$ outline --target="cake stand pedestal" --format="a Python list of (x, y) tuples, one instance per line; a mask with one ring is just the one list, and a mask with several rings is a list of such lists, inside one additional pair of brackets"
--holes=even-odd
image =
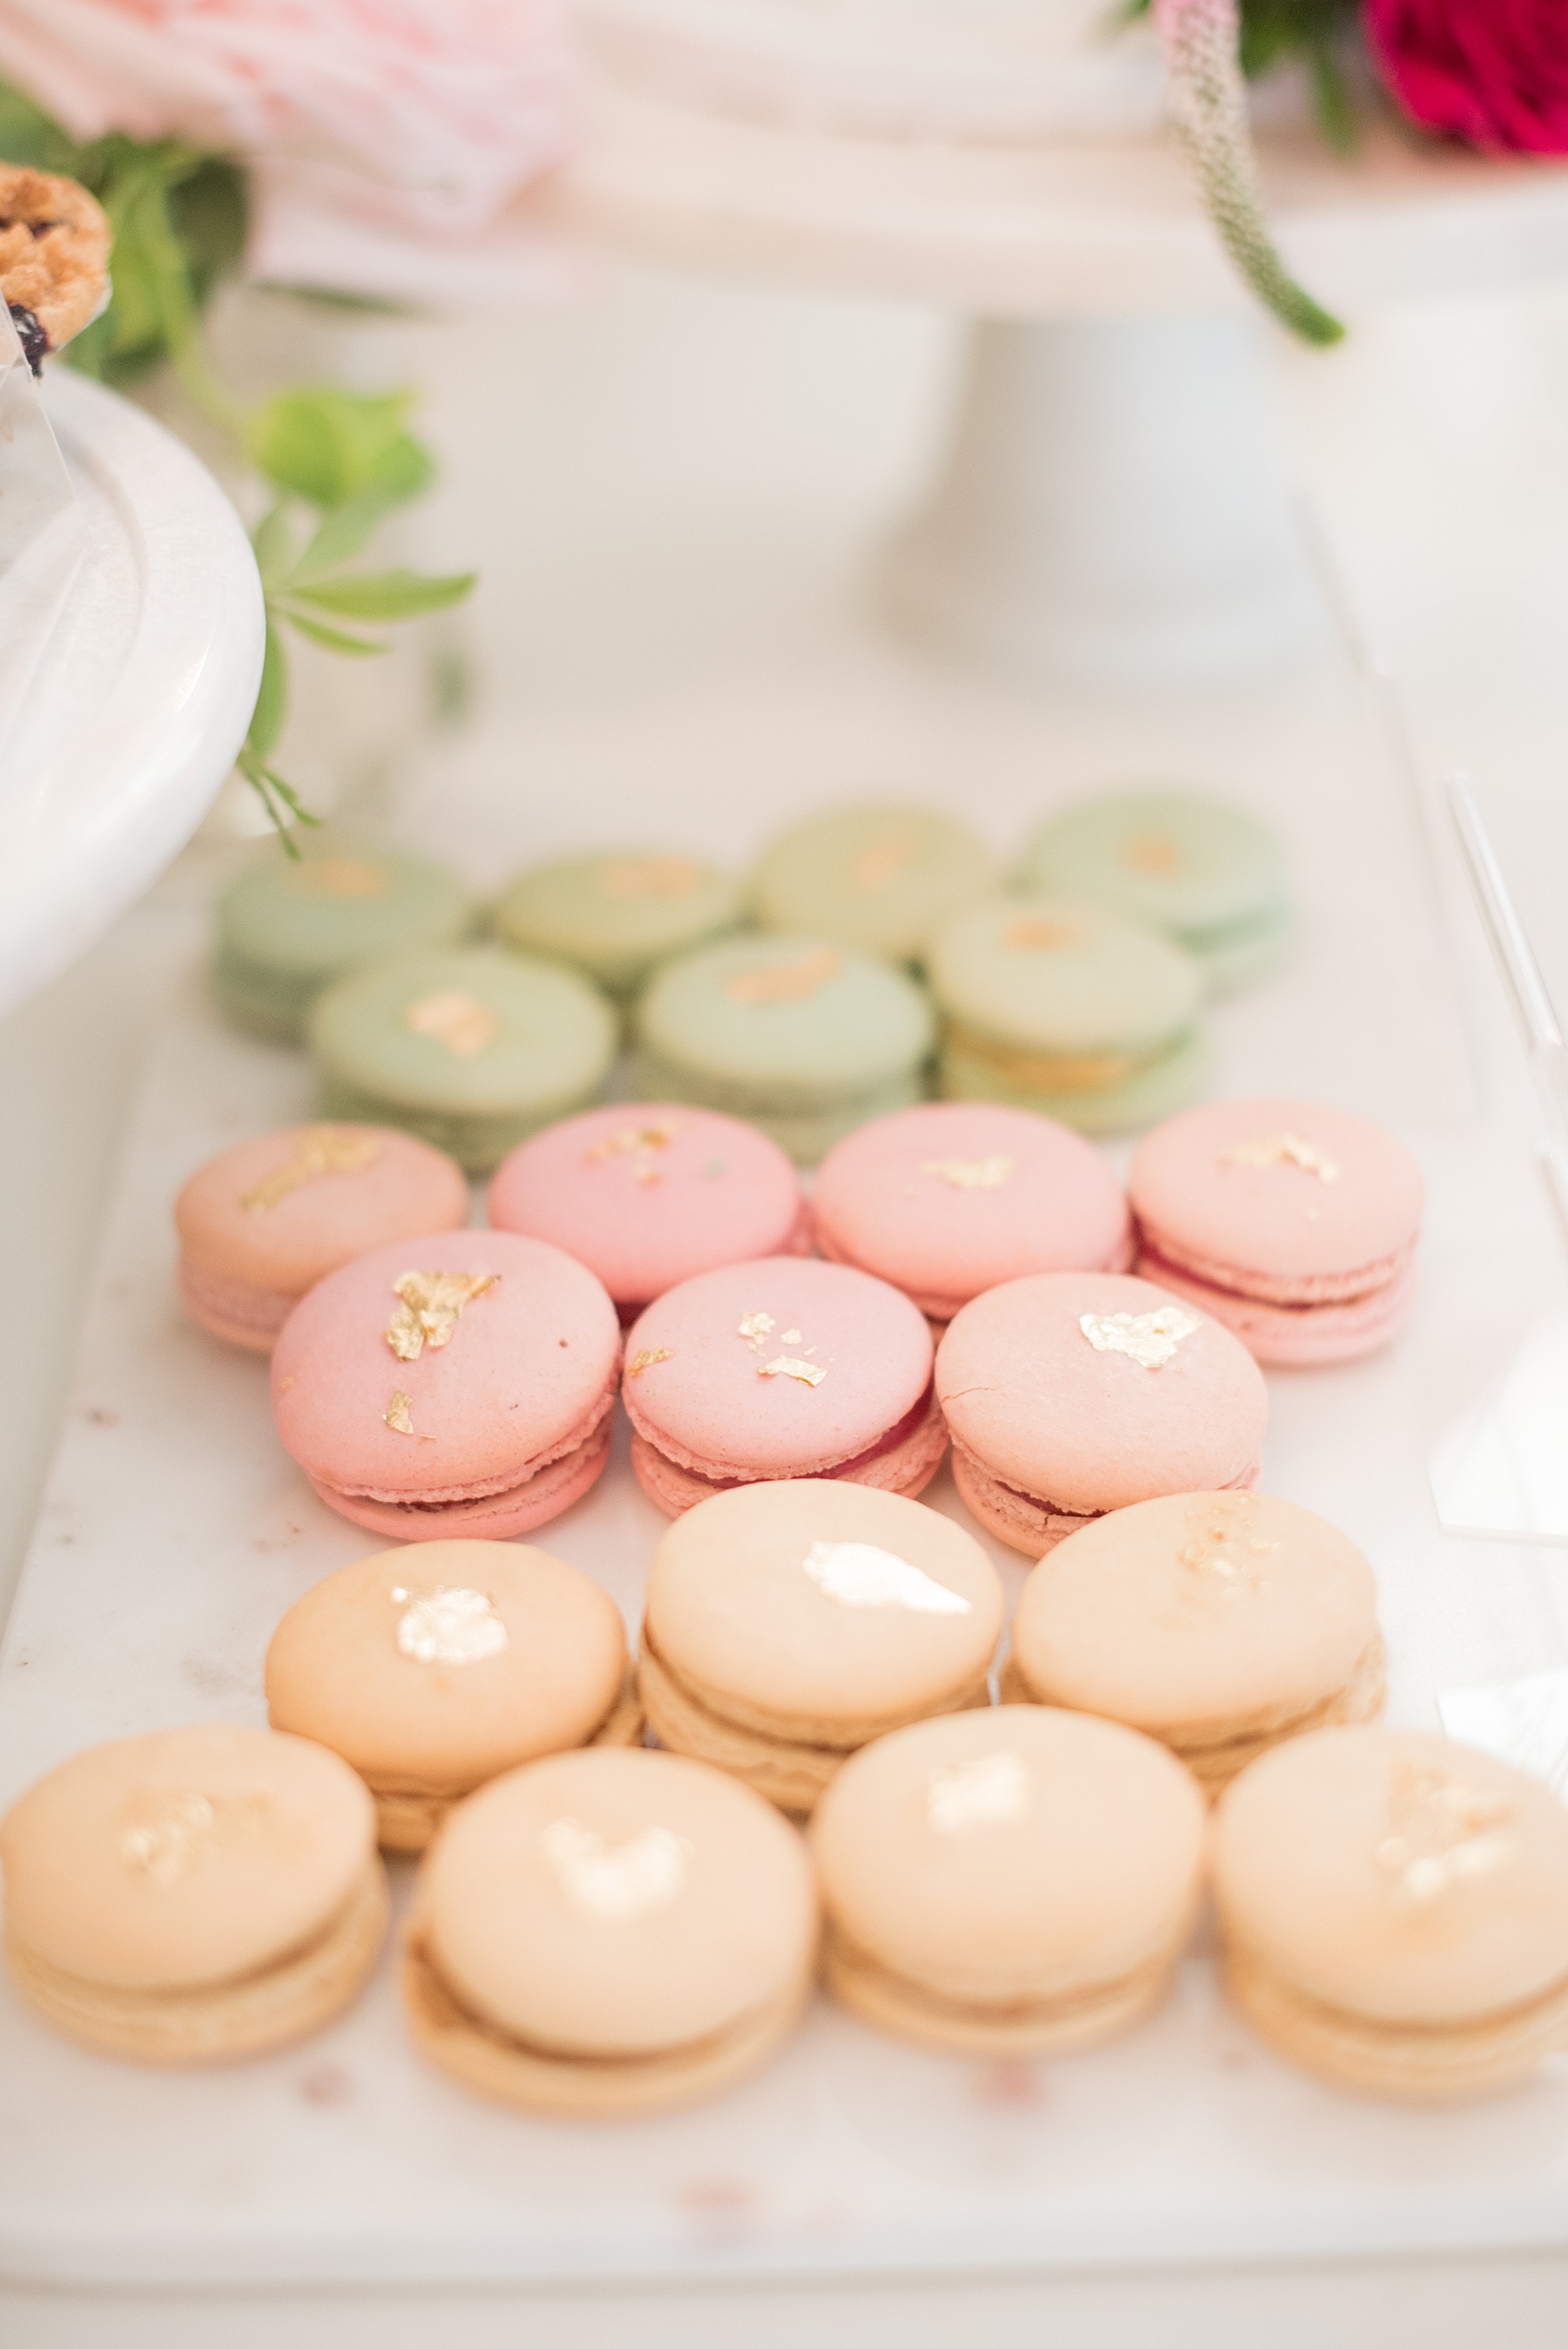
[[(1213, 682), (1302, 648), (1326, 620), (1300, 532), (1273, 407), (1267, 339), (1196, 200), (1175, 136), (1008, 147), (876, 139), (731, 117), (602, 78), (590, 93), (588, 139), (552, 199), (568, 222), (619, 248), (680, 265), (928, 302), (976, 320), (951, 435), (927, 498), (887, 552), (882, 572), (888, 612), (950, 652), (1015, 673), (1110, 684)], [(1260, 150), (1269, 211), (1288, 262), (1313, 291), (1347, 318), (1395, 298), (1519, 282), (1568, 268), (1568, 171), (1429, 150), (1374, 125), (1352, 163), (1334, 159), (1309, 127), (1269, 134)]]

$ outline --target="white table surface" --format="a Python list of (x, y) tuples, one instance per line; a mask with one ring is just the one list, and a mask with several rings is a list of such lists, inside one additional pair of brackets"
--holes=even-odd
[[(983, 2320), (999, 2338), (1185, 2339), (1473, 2341), (1483, 2319), (1524, 2344), (1561, 2341), (1568, 2180), (1568, 2081), (1438, 2125), (1333, 2098), (1257, 2055), (1211, 2003), (1201, 1963), (1152, 2032), (1051, 2074), (1047, 2111), (977, 2094), (969, 2070), (891, 2050), (826, 2014), (790, 2061), (713, 2115), (565, 2138), (474, 2109), (393, 2057), (397, 2023), (383, 1988), (327, 2042), (242, 2072), (161, 2083), (62, 2049), (6, 2009), (10, 2296), (0, 2295), (6, 2343), (267, 2341), (286, 2307), (301, 2341), (441, 2339), (462, 2275), (467, 2340), (600, 2341), (634, 2319), (645, 2336), (943, 2340)], [(437, 378), (433, 414), (454, 471), (426, 526), (435, 559), (481, 553), (492, 590), (475, 615), (492, 681), (484, 732), (422, 761), (405, 801), (415, 833), (444, 821), (435, 780), (525, 851), (626, 817), (633, 786), (714, 811), (735, 846), (787, 798), (904, 780), (975, 803), (1000, 836), (1074, 778), (1030, 763), (1036, 739), (1085, 746), (1098, 721), (916, 673), (876, 640), (855, 596), (866, 540), (918, 480), (945, 361), (944, 329), (915, 316), (628, 280), (572, 315), (475, 329), (469, 366)], [(1360, 607), (1406, 674), (1421, 745), (1481, 771), (1525, 909), (1568, 1000), (1559, 693), (1568, 542), (1568, 310), (1547, 301), (1411, 316), (1369, 332), (1346, 360), (1285, 363), (1297, 440)], [(1268, 1481), (1348, 1523), (1379, 1563), (1400, 1717), (1427, 1720), (1439, 1687), (1565, 1661), (1568, 1587), (1560, 1553), (1452, 1543), (1436, 1531), (1421, 1474), (1423, 1448), (1562, 1278), (1520, 1149), (1526, 1107), (1484, 966), (1462, 928), (1457, 946), (1481, 1114), (1467, 1115), (1461, 1029), (1435, 996), (1410, 1029), (1430, 1062), (1395, 1076), (1435, 1184), (1427, 1318), (1396, 1357), (1349, 1373), (1277, 1380)], [(128, 1352), (124, 1298), (102, 1297), (53, 1493), (84, 1511), (93, 1603), (51, 1520), (8, 1649), (0, 1795), (73, 1745), (135, 1723), (255, 1708), (255, 1642), (297, 1584), (363, 1546), (280, 1475), (263, 1426), (236, 1489), (216, 1449), (196, 1459), (187, 1548), (142, 1553), (103, 1613), (109, 1551), (122, 1543), (145, 1342), (160, 1365), (143, 1401), (164, 1415), (194, 1341), (169, 1318), (160, 1199), (196, 1128), (155, 1090), (113, 1240), (113, 1280), (147, 1282), (158, 1332)], [(27, 1237), (9, 1285), (36, 1345), (6, 1364), (0, 1477), (14, 1555), (32, 1509), (69, 1363), (138, 1035), (190, 952), (185, 902), (206, 895), (215, 860), (197, 853), (96, 957), (0, 1034), (0, 1076), (14, 1104), (0, 1198)], [(222, 1360), (199, 1383), (215, 1431), (255, 1427), (253, 1365)], [(254, 1125), (280, 1056), (264, 1053), (244, 1086), (202, 1084), (203, 1115)], [(409, 2126), (445, 2159), (438, 2202), (407, 2219)], [(214, 1049), (232, 1077), (247, 1048), (214, 1044), (196, 1020), (158, 1080), (179, 1087)], [(1226, 1032), (1232, 1077), (1255, 1086), (1267, 1035), (1244, 1007)], [(225, 1542), (284, 1538), (244, 1583), (208, 1558), (211, 1529)], [(324, 2276), (422, 2280), (426, 2292), (300, 2299)], [(1313, 885), (1325, 930), (1378, 875), (1363, 864), (1344, 894)], [(464, 458), (503, 409), (513, 423), (487, 474)], [(1191, 714), (1241, 753), (1249, 721), (1234, 709)], [(293, 2289), (286, 2301), (211, 2299), (224, 2279)], [(1306, 1070), (1322, 1039), (1305, 1017), (1290, 1029), (1289, 1066)], [(376, 2167), (342, 2158), (396, 2108)], [(98, 1419), (109, 1378), (130, 1384), (129, 1417)], [(301, 2203), (321, 2213), (319, 2258), (301, 2258)], [(751, 2288), (788, 2271), (789, 2295)]]

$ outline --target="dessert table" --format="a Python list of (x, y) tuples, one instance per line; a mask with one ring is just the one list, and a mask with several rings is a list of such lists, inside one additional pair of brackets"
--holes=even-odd
[[(438, 438), (492, 447), (528, 544), (479, 528), (496, 481), (460, 464), (431, 538), (493, 558), (497, 586), (478, 624), (497, 683), (473, 731), (411, 754), (394, 797), (395, 829), (469, 868), (654, 828), (743, 855), (786, 810), (872, 788), (943, 799), (1007, 845), (1036, 809), (1096, 781), (1158, 770), (1237, 791), (1285, 826), (1307, 906), (1301, 952), (1284, 980), (1219, 1015), (1222, 1086), (1316, 1091), (1386, 1119), (1418, 1148), (1431, 1183), (1426, 1294), (1416, 1327), (1388, 1356), (1342, 1372), (1274, 1377), (1265, 1481), (1347, 1527), (1377, 1565), (1396, 1720), (1431, 1724), (1442, 1691), (1568, 1661), (1568, 1586), (1561, 1553), (1444, 1536), (1426, 1490), (1426, 1451), (1564, 1281), (1531, 1167), (1525, 1077), (1477, 935), (1354, 647), (1330, 646), (1244, 690), (1136, 699), (989, 686), (886, 644), (854, 590), (867, 534), (916, 481), (946, 352), (921, 318), (629, 279), (573, 317), (490, 329), (528, 432), (508, 444), (481, 365), (433, 398)], [(468, 2103), (407, 2052), (389, 1970), (343, 2024), (287, 2055), (210, 2075), (148, 2076), (65, 2047), (0, 1991), (0, 2334), (8, 2344), (335, 2343), (652, 2341), (945, 2341), (981, 2323), (996, 2340), (1276, 2342), (1556, 2343), (1568, 2278), (1568, 2069), (1518, 2096), (1452, 2115), (1408, 2114), (1337, 2096), (1277, 2064), (1219, 2005), (1201, 1946), (1156, 2022), (1098, 2054), (1049, 2066), (971, 2067), (897, 2048), (823, 2006), (775, 2069), (712, 2108), (610, 2130), (553, 2128)], [(99, 954), (0, 1033), (0, 1077), (28, 1103), (30, 1151), (5, 1153), (0, 1200), (27, 1232), (11, 1294), (37, 1345), (6, 1379), (6, 1533), (29, 1562), (0, 1665), (0, 1801), (77, 1744), (161, 1722), (257, 1715), (260, 1646), (289, 1599), (367, 1543), (313, 1502), (271, 1439), (256, 1363), (225, 1355), (179, 1321), (166, 1209), (176, 1179), (211, 1148), (306, 1105), (303, 1064), (218, 1029), (198, 980), (204, 907), (226, 853), (198, 846)], [(1345, 365), (1290, 357), (1284, 391), (1343, 595), (1403, 674), (1423, 772), (1452, 751), (1479, 769), (1505, 860), (1562, 998), (1568, 953), (1552, 933), (1568, 821), (1538, 791), (1556, 757), (1568, 463), (1552, 429), (1568, 316), (1541, 299), (1381, 327)], [(548, 1531), (546, 1544), (600, 1574), (630, 1609), (659, 1522), (619, 1463), (601, 1491)], [(63, 1437), (29, 1546), (26, 1536), (54, 1400)], [(669, 429), (637, 441), (629, 421), (650, 405)], [(92, 1294), (76, 1372), (77, 1298)], [(90, 1179), (125, 1134), (114, 1181)]]

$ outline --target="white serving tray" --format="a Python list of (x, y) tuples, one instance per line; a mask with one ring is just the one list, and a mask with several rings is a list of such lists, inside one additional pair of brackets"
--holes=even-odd
[[(414, 2058), (401, 2029), (393, 1956), (350, 2017), (299, 2049), (209, 2073), (156, 2074), (80, 2052), (36, 2021), (0, 1982), (0, 2307), (128, 2310), (144, 2293), (493, 2288), (533, 2308), (556, 2286), (868, 2285), (876, 2277), (1063, 2280), (1102, 2271), (1568, 2249), (1568, 2068), (1503, 2101), (1433, 2116), (1339, 2096), (1277, 2063), (1226, 2012), (1200, 1947), (1157, 2020), (1106, 2049), (1055, 2064), (985, 2065), (910, 2052), (821, 2005), (771, 2069), (713, 2105), (663, 2118), (587, 2128), (529, 2120), (474, 2102)], [(1043, 705), (1000, 717), (984, 745), (988, 820), (1003, 841), (1046, 799), (1130, 774), (1205, 772), (1273, 814), (1291, 833), (1307, 906), (1299, 958), (1279, 981), (1217, 1015), (1222, 1090), (1325, 1091), (1398, 1125), (1431, 1176), (1426, 1290), (1415, 1327), (1384, 1357), (1335, 1372), (1273, 1375), (1265, 1483), (1343, 1524), (1375, 1561), (1397, 1720), (1435, 1725), (1437, 1694), (1568, 1658), (1552, 1553), (1455, 1542), (1438, 1531), (1424, 1480), (1429, 1442), (1511, 1347), (1555, 1259), (1508, 1100), (1479, 1118), (1420, 839), (1355, 683), (1332, 665), (1285, 696), (1110, 712)], [(315, 1500), (270, 1429), (264, 1363), (222, 1348), (180, 1317), (169, 1208), (181, 1179), (213, 1150), (312, 1108), (303, 1059), (224, 1032), (207, 1004), (193, 913), (190, 976), (159, 1039), (124, 1170), (62, 1441), (0, 1663), (0, 1804), (81, 1745), (182, 1720), (262, 1720), (261, 1656), (278, 1616), (313, 1581), (374, 1544)], [(647, 805), (679, 774), (683, 830), (741, 856), (798, 790), (802, 727), (778, 747), (755, 703), (596, 736), (540, 730), (529, 745), (529, 851), (623, 832), (632, 768)], [(635, 1623), (642, 1577), (663, 1522), (629, 1477), (623, 1432), (602, 1485), (540, 1538), (604, 1581)], [(409, 818), (493, 875), (521, 855), (524, 838), (507, 769), (484, 761), (488, 782), (447, 783)], [(862, 760), (871, 722), (821, 705), (810, 772), (831, 778)], [(939, 709), (889, 701), (934, 762), (944, 755)], [(84, 2328), (17, 2330), (18, 2342), (115, 2340)], [(927, 1498), (963, 1516), (945, 1473)], [(992, 1547), (1014, 1592), (1025, 1564)], [(742, 753), (754, 786), (743, 803), (733, 788)]]

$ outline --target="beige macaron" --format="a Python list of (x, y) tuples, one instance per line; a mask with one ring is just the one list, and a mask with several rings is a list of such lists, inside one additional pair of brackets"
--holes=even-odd
[(843, 1482), (813, 1479), (749, 1485), (712, 1496), (676, 1520), (662, 1538), (648, 1579), (637, 1681), (649, 1721), (662, 1746), (726, 1769), (788, 1810), (809, 1812), (850, 1751), (909, 1721), (989, 1702), (988, 1675), (1004, 1623), (1004, 1599), (999, 1577), (976, 1540), (952, 1520), (904, 1496)]
[(1205, 1852), (1206, 1807), (1196, 1783), (1163, 1746), (1112, 1723), (1051, 1709), (1008, 1706), (919, 1723), (861, 1749), (836, 1776), (809, 1830), (825, 1911), (826, 1982), (846, 2006), (899, 2036), (949, 2051), (1001, 2055), (1063, 2052), (1092, 2044), (1136, 2022), (1158, 2001), (1191, 1926)]
[(1433, 1735), (1354, 1725), (1325, 1729), (1278, 1747), (1253, 1764), (1226, 1793), (1215, 1814), (1214, 1876), (1229, 1987), (1245, 2018), (1286, 2057), (1345, 2086), (1421, 2102), (1491, 2093), (1525, 2080), (1547, 2052), (1568, 2047), (1568, 1808), (1547, 1785), (1487, 1755)]
[(644, 1720), (632, 1684), (624, 1628), (615, 1603), (582, 1571), (536, 1548), (497, 1542), (452, 1540), (380, 1552), (331, 1574), (290, 1608), (272, 1638), (266, 1662), (266, 1692), (272, 1726), (316, 1740), (351, 1764), (375, 1797), (380, 1842), (392, 1850), (422, 1850), (452, 1803), (488, 1780), (540, 1756), (592, 1743), (626, 1744), (640, 1740)]
[(78, 1754), (32, 1785), (0, 1823), (0, 1860), (6, 1882), (6, 1956), (19, 1991), (49, 2021), (93, 2046), (142, 2061), (169, 2064), (222, 2060), (285, 2043), (324, 2025), (357, 1995), (375, 1963), (387, 1924), (387, 1883), (375, 1850), (374, 1806), (361, 1781), (334, 1754), (297, 1737), (214, 1723), (120, 1740)]
[(1213, 1795), (1267, 1746), (1318, 1726), (1375, 1719), (1384, 1702), (1385, 1663), (1372, 1570), (1348, 1537), (1306, 1509), (1272, 1496), (1229, 1491), (1160, 1496), (1107, 1514), (1064, 1540), (1034, 1568), (1019, 1602), (1002, 1691), (1006, 1698), (1061, 1706), (1122, 1722), (1170, 1745)]
[(817, 1913), (802, 1840), (771, 1806), (732, 1779), (683, 1758), (639, 1749), (597, 1749), (547, 1758), (496, 1780), (453, 1810), (422, 1866), (405, 1965), (405, 1997), (414, 2039), (430, 2058), (470, 2089), (510, 2105), (566, 2116), (616, 2116), (695, 2100), (722, 2089), (763, 2061), (792, 2026), (811, 1992)]

